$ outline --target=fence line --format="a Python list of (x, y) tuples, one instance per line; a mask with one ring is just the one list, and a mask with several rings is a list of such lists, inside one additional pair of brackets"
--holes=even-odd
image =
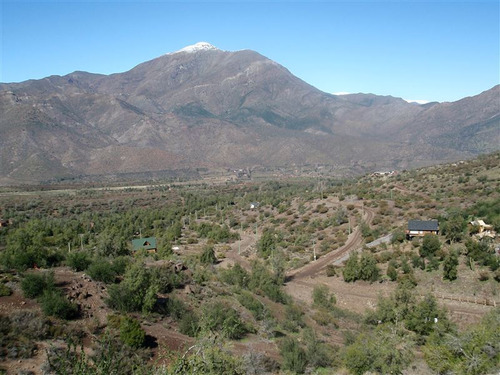
[[(439, 299), (449, 300), (456, 301), (463, 303), (469, 303), (487, 306), (491, 306), (496, 307), (500, 305), (500, 302), (486, 298), (480, 298), (476, 297), (472, 298), (466, 297), (458, 297), (442, 294), (437, 293), (433, 293), (434, 296)], [(425, 294), (419, 294), (420, 297), (425, 297)]]

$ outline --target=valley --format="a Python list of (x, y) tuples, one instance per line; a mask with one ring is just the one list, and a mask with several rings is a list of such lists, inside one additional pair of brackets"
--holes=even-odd
[[(500, 255), (499, 248), (500, 154), (494, 153), (471, 160), (405, 171), (389, 176), (366, 175), (354, 178), (308, 177), (229, 179), (225, 176), (203, 179), (106, 186), (91, 185), (3, 188), (0, 194), (0, 343), (0, 373), (124, 373), (137, 374), (210, 373), (246, 374), (269, 373), (361, 374), (367, 371), (377, 373), (434, 374), (448, 369), (458, 373), (467, 373), (488, 374), (498, 371)], [(438, 220), (441, 233), (408, 240), (405, 233), (409, 220)], [(492, 238), (477, 236), (483, 229), (467, 224), (477, 219), (491, 225)], [(155, 245), (155, 252), (133, 248), (132, 239)], [(471, 357), (452, 352), (453, 342), (459, 342)]]

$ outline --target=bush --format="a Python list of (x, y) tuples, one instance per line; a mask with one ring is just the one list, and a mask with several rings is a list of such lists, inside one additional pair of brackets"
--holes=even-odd
[(25, 276), (21, 282), (21, 288), (25, 297), (30, 298), (35, 298), (43, 295), (45, 290), (51, 290), (55, 288), (54, 283), (54, 274), (51, 272), (46, 274), (38, 273), (29, 273)]
[(200, 328), (199, 323), (199, 319), (197, 315), (193, 312), (191, 311), (186, 311), (183, 315), (179, 323), (179, 331), (183, 334), (193, 337), (195, 337), (199, 331)]
[(120, 327), (120, 339), (127, 345), (133, 348), (138, 348), (144, 345), (145, 339), (145, 331), (141, 328), (140, 324), (137, 319), (127, 316), (121, 320)]
[(41, 304), (42, 310), (45, 315), (52, 316), (63, 319), (70, 319), (76, 317), (78, 310), (76, 304), (72, 303), (59, 292), (54, 290), (46, 290), (43, 295), (41, 300)]
[(226, 304), (218, 301), (215, 301), (204, 306), (202, 314), (201, 325), (203, 329), (213, 332), (217, 332), (230, 339), (240, 339), (248, 330), (244, 323), (241, 320), (238, 312)]
[(242, 291), (241, 295), (237, 296), (238, 301), (254, 315), (255, 319), (262, 320), (265, 316), (267, 311), (263, 303), (254, 297), (250, 292)]
[(361, 256), (359, 263), (358, 278), (365, 281), (370, 281), (372, 282), (377, 281), (380, 275), (380, 271), (377, 266), (377, 262), (372, 254), (368, 252), (364, 252)]
[(283, 359), (283, 368), (299, 374), (304, 373), (307, 365), (307, 357), (305, 352), (296, 339), (288, 337), (280, 342), (280, 352)]
[(157, 299), (156, 295), (159, 291), (159, 287), (154, 281), (151, 270), (147, 268), (140, 262), (137, 262), (128, 268), (121, 283), (112, 285), (108, 289), (109, 297), (107, 301), (108, 305), (113, 308), (124, 312), (141, 311), (146, 313), (152, 311), (156, 303)]
[(322, 307), (328, 309), (332, 308), (336, 304), (336, 299), (334, 295), (330, 293), (328, 287), (325, 285), (316, 285), (313, 290), (312, 296), (313, 298), (313, 305), (316, 307)]
[(228, 284), (238, 286), (242, 288), (247, 288), (248, 284), (250, 278), (248, 273), (240, 264), (236, 263), (235, 265), (226, 269), (221, 271), (221, 280)]
[(116, 273), (113, 269), (112, 265), (110, 262), (103, 259), (98, 259), (93, 262), (87, 270), (87, 274), (95, 281), (99, 281), (104, 282), (108, 284), (114, 282), (116, 277)]
[(426, 234), (423, 239), (422, 244), (420, 248), (420, 254), (422, 257), (431, 258), (441, 249), (441, 244), (439, 239), (437, 235), (431, 234)]
[(332, 264), (328, 264), (326, 268), (326, 275), (327, 277), (331, 277), (336, 276), (336, 267)]
[(413, 361), (412, 342), (390, 331), (380, 328), (373, 332), (365, 333), (361, 333), (356, 339), (354, 343), (346, 347), (344, 354), (344, 361), (345, 365), (353, 374), (360, 375), (369, 372), (383, 374), (401, 374), (406, 367)]
[(7, 296), (8, 296), (12, 294), (12, 290), (6, 285), (2, 283), (0, 283), (0, 297)]
[(450, 252), (446, 257), (443, 263), (443, 279), (446, 279), (452, 281), (456, 279), (457, 277), (457, 267), (459, 263), (458, 260), (458, 256), (456, 252), (454, 251), (450, 251)]
[(398, 275), (398, 273), (393, 263), (390, 262), (387, 269), (387, 276), (391, 279), (389, 280), (394, 281), (397, 279)]
[(357, 252), (352, 252), (349, 257), (347, 261), (343, 270), (343, 277), (345, 282), (352, 282), (357, 280), (358, 278), (359, 273), (358, 256)]
[(500, 310), (496, 309), (484, 316), (480, 323), (470, 327), (465, 332), (456, 334), (450, 333), (443, 337), (438, 334), (432, 334), (423, 349), (425, 359), (430, 368), (440, 374), (467, 374), (474, 375), (498, 373), (500, 360), (500, 352), (498, 342), (498, 338), (500, 334)]
[(208, 245), (204, 247), (203, 252), (200, 259), (201, 263), (206, 264), (214, 264), (218, 261), (215, 255), (214, 247)]
[(294, 305), (288, 305), (285, 310), (285, 318), (282, 324), (283, 328), (289, 331), (294, 332), (298, 332), (299, 328), (306, 326), (303, 320), (303, 312), (298, 306)]
[(89, 267), (92, 262), (88, 253), (84, 251), (74, 251), (76, 252), (69, 253), (66, 257), (66, 262), (69, 267), (78, 272), (83, 271)]

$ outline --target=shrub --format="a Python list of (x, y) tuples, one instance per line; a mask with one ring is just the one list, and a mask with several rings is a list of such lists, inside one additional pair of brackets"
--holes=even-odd
[(303, 312), (298, 306), (294, 305), (288, 305), (285, 310), (285, 318), (282, 324), (284, 329), (293, 332), (297, 332), (300, 328), (305, 326), (303, 319)]
[(226, 304), (218, 301), (217, 301), (204, 305), (202, 314), (201, 325), (204, 329), (213, 332), (219, 332), (225, 337), (232, 339), (240, 339), (248, 330), (244, 323), (240, 319), (238, 312)]
[(116, 275), (115, 271), (114, 271), (111, 263), (103, 259), (98, 259), (93, 262), (87, 270), (87, 273), (93, 280), (107, 283), (111, 283), (115, 281)]
[(305, 369), (307, 365), (307, 357), (305, 352), (296, 339), (288, 337), (281, 341), (280, 346), (280, 352), (283, 359), (283, 368), (299, 374), (304, 373)]
[(437, 235), (430, 234), (426, 234), (423, 239), (420, 249), (420, 254), (422, 257), (431, 258), (440, 250), (441, 246), (440, 240), (439, 239)]
[(108, 289), (109, 297), (107, 301), (108, 305), (113, 308), (125, 312), (142, 311), (146, 313), (152, 311), (157, 299), (156, 294), (159, 290), (152, 276), (152, 271), (138, 261), (128, 268), (121, 283), (112, 285)]
[(346, 367), (354, 374), (361, 375), (367, 372), (386, 374), (401, 374), (406, 367), (413, 361), (412, 342), (397, 335), (389, 331), (386, 331), (381, 328), (373, 332), (360, 334), (356, 339), (354, 343), (346, 347), (344, 354), (344, 362)]
[(457, 267), (459, 263), (458, 260), (458, 256), (456, 252), (454, 251), (450, 251), (450, 252), (446, 257), (443, 263), (443, 279), (446, 279), (452, 281), (456, 279), (457, 277)]
[(326, 275), (327, 277), (331, 277), (336, 276), (336, 267), (332, 264), (328, 264), (326, 268)]
[(267, 311), (264, 304), (254, 297), (250, 292), (243, 291), (237, 298), (241, 305), (251, 311), (254, 316), (256, 320), (262, 320), (265, 316)]
[(127, 316), (121, 320), (120, 327), (120, 339), (127, 345), (133, 348), (138, 348), (144, 345), (145, 339), (145, 331), (141, 328), (140, 324), (137, 319)]
[(78, 309), (76, 304), (72, 303), (59, 292), (54, 290), (46, 290), (43, 295), (41, 300), (41, 304), (42, 310), (45, 315), (52, 316), (63, 319), (69, 319), (73, 318), (77, 315)]
[(352, 282), (357, 280), (358, 278), (359, 273), (358, 256), (357, 252), (352, 252), (349, 257), (347, 261), (343, 270), (343, 277), (345, 282)]
[(193, 312), (191, 311), (186, 311), (183, 315), (179, 323), (179, 331), (183, 334), (193, 337), (195, 337), (199, 331), (200, 328), (199, 323), (199, 319), (197, 315)]
[(380, 271), (377, 266), (377, 262), (372, 254), (368, 252), (364, 252), (361, 256), (359, 263), (358, 278), (362, 280), (374, 282), (378, 279), (380, 275)]
[(83, 271), (89, 267), (92, 262), (88, 253), (84, 251), (74, 251), (76, 252), (69, 253), (66, 257), (66, 262), (69, 267), (78, 272)]
[(54, 289), (54, 274), (52, 272), (44, 274), (38, 273), (29, 273), (25, 276), (21, 282), (21, 288), (25, 297), (30, 298), (35, 298), (41, 296), (45, 290), (50, 290)]
[(228, 284), (235, 285), (244, 288), (248, 287), (249, 278), (249, 274), (240, 264), (236, 263), (235, 265), (226, 269), (221, 271), (221, 280)]
[(7, 296), (11, 295), (12, 294), (12, 290), (6, 285), (4, 283), (0, 283), (0, 297)]
[(325, 285), (316, 285), (313, 290), (312, 296), (313, 298), (313, 305), (316, 307), (322, 307), (328, 309), (334, 306), (336, 302), (336, 299), (334, 295), (330, 293), (328, 287)]
[(185, 304), (179, 299), (171, 296), (166, 303), (168, 315), (175, 319), (177, 321), (181, 320), (187, 311)]
[(218, 261), (215, 255), (214, 247), (208, 245), (204, 247), (203, 252), (200, 259), (201, 263), (206, 264), (214, 264)]
[(389, 280), (394, 281), (397, 279), (398, 275), (398, 273), (395, 267), (392, 263), (389, 263), (387, 270), (387, 276), (391, 279)]

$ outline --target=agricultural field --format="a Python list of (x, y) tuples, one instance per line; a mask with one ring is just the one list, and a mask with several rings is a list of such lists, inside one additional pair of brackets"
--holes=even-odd
[[(124, 188), (62, 187), (58, 190), (10, 189), (0, 193), (0, 373), (17, 374), (285, 374), (296, 373), (329, 374), (400, 373), (409, 374), (492, 374), (500, 372), (500, 237), (500, 153), (472, 160), (397, 173), (390, 176), (369, 175), (354, 179), (310, 178), (301, 177), (255, 180), (142, 183)], [(440, 234), (406, 239), (408, 220), (438, 220)], [(133, 250), (132, 239), (152, 243), (157, 251)], [(489, 225), (488, 236), (481, 236), (483, 228), (469, 224), (478, 219)]]

